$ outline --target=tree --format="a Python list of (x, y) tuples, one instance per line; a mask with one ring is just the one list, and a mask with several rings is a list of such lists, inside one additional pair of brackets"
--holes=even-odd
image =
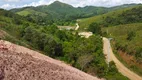
[(55, 47), (54, 52), (55, 50), (55, 56), (59, 57), (65, 55), (63, 53), (63, 49), (62, 44), (57, 44)]
[(112, 61), (110, 62), (109, 63), (109, 67), (110, 65), (109, 69), (109, 73), (112, 74), (118, 73), (118, 71), (114, 62)]
[(66, 32), (61, 30), (58, 30), (56, 33), (56, 35), (60, 40), (65, 41), (67, 38)]
[(88, 30), (94, 33), (94, 34), (101, 35), (101, 28), (98, 23), (93, 22), (95, 23), (90, 24)]
[(142, 63), (142, 47), (138, 48), (137, 47), (135, 57), (137, 60), (137, 61)]
[(51, 53), (52, 53), (51, 49), (49, 45), (45, 45), (47, 46), (44, 46), (44, 52), (46, 52), (49, 56), (50, 54)]
[(82, 71), (85, 67), (86, 68), (87, 65), (94, 59), (92, 55), (84, 55), (80, 57), (79, 58), (77, 61), (77, 62), (80, 66)]
[(127, 40), (131, 41), (136, 35), (137, 34), (133, 31), (129, 31), (131, 32), (128, 32), (127, 36)]
[(30, 42), (32, 41), (32, 38), (31, 38), (33, 35), (34, 30), (30, 27), (27, 27), (24, 32), (25, 32), (24, 36), (23, 37), (24, 39)]

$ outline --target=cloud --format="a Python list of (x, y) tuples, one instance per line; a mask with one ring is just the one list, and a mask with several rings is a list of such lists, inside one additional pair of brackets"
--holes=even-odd
[[(8, 10), (13, 8), (21, 8), (21, 7), (27, 7), (27, 6), (35, 6), (35, 7), (40, 5), (48, 5), (54, 2), (54, 1), (56, 1), (56, 0), (39, 0), (37, 2), (35, 1), (35, 2), (27, 3), (27, 4), (21, 4), (21, 5), (18, 5), (18, 2), (17, 5), (16, 4), (13, 4), (11, 5), (11, 3), (8, 4), (4, 4), (0, 6), (0, 8), (3, 8), (3, 9), (8, 9)], [(10, 2), (10, 1), (13, 1), (14, 2), (15, 1), (16, 2), (16, 1), (22, 1), (22, 0), (5, 0)], [(25, 2), (27, 1), (25, 0)], [(24, 1), (24, 0), (23, 0)]]
[[(75, 7), (79, 7), (79, 6), (81, 7), (89, 5), (96, 6), (110, 7), (124, 4), (137, 3), (142, 3), (142, 0), (58, 0), (59, 1), (72, 5)], [(15, 8), (30, 6), (34, 6), (45, 5), (51, 4), (52, 2), (57, 1), (57, 0), (6, 0), (2, 1), (0, 0), (0, 8), (8, 9)]]
[(42, 5), (46, 5), (50, 4), (56, 0), (40, 0), (37, 2), (31, 2), (33, 3), (23, 5), (24, 7), (27, 6), (37, 6)]
[[(137, 3), (142, 3), (142, 0), (71, 0), (73, 1), (65, 0), (61, 0), (67, 3), (69, 3), (73, 5), (74, 6), (78, 7), (79, 6), (83, 7), (84, 6), (90, 5), (97, 6), (110, 7), (124, 4)], [(76, 2), (77, 3), (72, 3), (72, 2)]]
[(0, 8), (7, 9), (15, 8), (16, 6), (15, 5), (5, 4), (1, 6), (0, 7)]
[(10, 2), (19, 2), (21, 0), (5, 0), (3, 1)]

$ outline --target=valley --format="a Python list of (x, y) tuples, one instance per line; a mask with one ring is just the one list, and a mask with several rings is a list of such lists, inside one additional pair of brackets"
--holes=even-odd
[[(14, 8), (10, 10), (0, 9), (0, 65), (0, 80), (48, 80), (109, 80), (142, 80), (142, 54), (141, 56), (142, 50), (142, 4), (125, 4), (117, 6), (109, 7), (88, 6), (82, 7), (75, 7), (69, 4), (58, 1), (56, 1), (48, 5), (32, 6), (28, 6), (20, 8)], [(110, 41), (107, 39), (113, 39)], [(12, 45), (12, 47), (8, 47)]]

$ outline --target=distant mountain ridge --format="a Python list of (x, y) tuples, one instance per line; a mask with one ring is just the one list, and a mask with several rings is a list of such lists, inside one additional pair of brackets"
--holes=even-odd
[(57, 1), (53, 2), (53, 3), (49, 5), (45, 5), (34, 7), (30, 6), (32, 7), (27, 7), (16, 9), (12, 9), (9, 11), (16, 13), (20, 15), (25, 16), (29, 18), (29, 20), (33, 19), (36, 22), (42, 24), (48, 24), (55, 23), (59, 24), (59, 22), (62, 26), (62, 22), (73, 22), (71, 21), (75, 22), (76, 19), (91, 17), (97, 15), (103, 14), (113, 10), (118, 10), (116, 9), (124, 8), (137, 5), (138, 4), (132, 4), (134, 5), (130, 4), (130, 5), (128, 4), (127, 6), (125, 5), (118, 6), (109, 8), (103, 7), (88, 6), (84, 7), (78, 7), (76, 8), (71, 5)]

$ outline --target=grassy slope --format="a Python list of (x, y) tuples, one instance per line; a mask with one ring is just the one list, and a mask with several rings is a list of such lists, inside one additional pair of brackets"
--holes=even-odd
[(33, 14), (31, 13), (35, 11), (30, 9), (29, 9), (25, 9), (27, 10), (24, 10), (16, 13), (22, 16), (26, 16), (30, 14)]
[[(88, 28), (91, 23), (95, 22), (99, 23), (105, 20), (104, 19), (107, 16), (111, 17), (112, 16), (115, 18), (115, 17), (118, 17), (118, 15), (122, 14), (122, 12), (126, 11), (126, 10), (131, 10), (132, 8), (136, 8), (139, 7), (139, 5), (138, 6), (132, 6), (132, 7), (124, 8), (124, 9), (118, 9), (118, 10), (115, 10), (102, 15), (94, 16), (94, 17), (90, 17), (90, 18), (79, 19), (78, 22), (80, 26), (80, 29), (82, 31), (82, 30), (85, 30), (85, 28)], [(140, 6), (141, 6), (141, 5)]]
[(22, 11), (16, 13), (22, 16), (27, 16), (34, 13), (34, 14), (39, 15), (41, 15), (46, 16), (47, 14), (33, 10), (33, 9), (28, 8), (26, 9), (25, 9)]
[[(126, 46), (126, 45), (128, 46), (124, 48), (126, 48), (126, 51), (129, 55), (129, 52), (135, 51), (134, 52), (138, 49), (136, 48), (138, 48), (142, 47), (142, 43), (141, 45), (142, 41), (142, 23), (132, 23), (134, 24), (129, 24), (116, 26), (112, 27), (104, 28), (102, 30), (103, 32), (107, 32), (109, 37), (112, 37), (116, 43), (118, 43), (122, 46)], [(125, 63), (127, 62), (123, 60), (120, 56), (121, 55), (116, 55), (120, 57), (119, 58), (126, 66), (140, 75), (142, 75), (142, 68), (141, 70), (140, 66), (136, 66), (136, 64), (133, 64), (133, 66), (136, 68), (132, 68), (132, 65), (132, 64)], [(131, 31), (134, 31), (136, 34), (136, 36), (130, 41), (127, 40), (127, 33)], [(130, 55), (135, 56), (135, 53), (131, 53), (133, 54), (130, 54)], [(115, 46), (114, 44), (113, 46)], [(130, 63), (132, 63), (131, 61)]]
[[(131, 48), (132, 50), (132, 46), (135, 50), (136, 47), (140, 47), (142, 46), (141, 42), (142, 44), (142, 23), (136, 23), (132, 24), (129, 24), (116, 26), (112, 27), (104, 28), (103, 29), (104, 32), (108, 32), (108, 34), (109, 36), (114, 38), (116, 40), (120, 41), (121, 44), (129, 44), (128, 48)], [(133, 37), (135, 38), (130, 41), (126, 40), (127, 36), (128, 31), (129, 32), (132, 31), (136, 32), (136, 37)], [(135, 47), (133, 47), (134, 45)]]

